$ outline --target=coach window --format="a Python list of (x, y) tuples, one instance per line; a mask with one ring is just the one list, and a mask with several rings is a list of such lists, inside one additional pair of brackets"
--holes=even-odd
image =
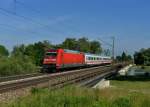
[(93, 57), (91, 57), (91, 60), (93, 60)]
[(91, 60), (90, 56), (89, 59), (90, 60)]
[(86, 57), (86, 60), (88, 60), (88, 57)]

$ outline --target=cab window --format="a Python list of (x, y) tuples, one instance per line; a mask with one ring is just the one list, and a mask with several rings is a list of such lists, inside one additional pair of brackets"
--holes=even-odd
[(46, 56), (50, 56), (55, 57), (57, 56), (57, 53), (55, 52), (48, 52), (47, 51)]

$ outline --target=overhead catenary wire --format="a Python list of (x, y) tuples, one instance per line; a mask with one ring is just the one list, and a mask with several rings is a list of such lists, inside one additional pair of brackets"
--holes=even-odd
[(25, 16), (17, 14), (14, 12), (8, 10), (0, 7), (0, 10), (12, 15), (22, 18), (36, 24), (44, 26), (48, 26), (47, 25), (41, 24), (41, 23), (34, 20)]
[[(25, 3), (18, 0), (15, 0), (15, 3), (22, 6), (27, 9), (30, 9), (31, 11), (40, 15), (42, 15), (42, 13), (37, 9), (33, 8), (30, 6), (26, 4)], [(75, 28), (69, 25), (64, 24), (66, 25), (63, 24), (63, 23), (60, 24), (63, 25), (66, 27), (68, 28), (66, 29), (71, 29), (71, 30), (75, 29)], [(78, 30), (74, 31), (80, 33), (80, 31)], [(49, 16), (48, 18), (47, 16), (46, 19), (50, 20)]]
[(109, 43), (105, 41), (100, 38), (97, 39), (99, 40), (105, 44), (111, 47), (112, 47), (112, 44)]
[[(46, 30), (48, 32), (54, 32), (52, 31), (62, 34), (62, 31), (55, 29), (52, 27), (51, 27), (48, 25), (35, 20), (32, 18), (28, 17), (24, 15), (17, 14), (16, 9), (17, 11), (16, 4), (17, 4), (21, 5), (25, 7), (30, 7), (29, 9), (39, 14), (40, 16), (41, 12), (38, 11), (40, 10), (37, 10), (27, 5), (24, 3), (17, 0), (14, 0), (15, 6), (14, 4), (14, 9), (16, 10), (12, 11), (8, 10), (4, 8), (0, 7), (0, 14), (2, 14), (6, 16), (7, 16), (11, 17), (9, 15), (15, 16), (16, 17), (27, 21), (34, 24), (38, 25), (40, 25), (35, 27), (39, 27), (41, 31), (42, 30)], [(71, 26), (67, 27), (72, 30), (73, 29), (69, 27)], [(37, 32), (35, 31), (30, 31), (33, 32)], [(66, 23), (65, 26), (67, 26)], [(61, 24), (63, 24), (62, 22)]]
[[(0, 14), (2, 14), (6, 16), (12, 15), (16, 17), (26, 20), (27, 21), (31, 22), (32, 23), (36, 24), (42, 27), (42, 28), (47, 28), (48, 32), (50, 31), (48, 27), (50, 26), (43, 24), (25, 16), (17, 14), (16, 13), (0, 7), (0, 10), (1, 11)], [(7, 13), (6, 15), (5, 13)], [(52, 28), (50, 28), (51, 30)], [(2, 13), (5, 12), (5, 13)], [(9, 14), (9, 15), (8, 14)], [(46, 30), (46, 29), (45, 29)], [(57, 32), (58, 32), (58, 31)]]
[[(15, 12), (10, 11), (1, 7), (0, 6), (0, 10), (7, 13), (12, 15), (23, 19), (31, 22), (35, 24), (39, 25), (43, 28), (46, 28), (48, 31), (49, 32), (51, 28), (52, 30), (52, 27), (48, 26), (50, 25), (44, 24), (42, 23), (34, 20), (34, 19), (27, 17), (23, 15), (18, 14)], [(61, 31), (55, 30), (57, 33)], [(15, 3), (17, 3), (17, 0), (15, 0)]]
[(26, 3), (24, 3), (20, 1), (16, 0), (14, 1), (15, 5), (17, 4), (22, 6), (27, 9), (29, 9), (34, 12), (40, 15), (41, 15), (41, 12), (39, 10), (35, 9), (30, 6), (25, 4)]
[[(24, 29), (19, 27), (19, 28), (15, 26), (9, 25), (11, 24), (8, 24), (4, 23), (6, 24), (0, 23), (1, 28), (3, 28), (3, 27), (8, 29), (11, 30), (12, 29), (18, 32), (19, 31), (21, 31), (22, 33), (22, 31), (29, 34), (29, 33), (36, 34), (37, 36), (38, 32), (30, 30)], [(5, 16), (9, 17), (11, 16), (6, 13), (0, 12), (0, 14), (4, 15)], [(15, 18), (14, 16), (13, 18)], [(17, 21), (19, 21), (18, 19)]]

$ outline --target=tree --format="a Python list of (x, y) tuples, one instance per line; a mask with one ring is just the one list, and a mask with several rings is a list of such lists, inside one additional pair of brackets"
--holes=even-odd
[(41, 66), (42, 64), (42, 63), (44, 56), (45, 52), (49, 49), (53, 47), (49, 41), (44, 41), (42, 42), (36, 42), (38, 43), (28, 45), (25, 49), (25, 55), (28, 55), (33, 61), (36, 65)]
[(150, 65), (150, 48), (146, 49), (142, 48), (139, 52), (135, 52), (134, 56), (134, 60), (135, 64), (144, 65)]
[(134, 60), (135, 64), (139, 65), (143, 65), (144, 63), (144, 55), (140, 52), (136, 52), (134, 55)]
[(24, 44), (20, 44), (22, 45), (14, 46), (13, 50), (11, 54), (13, 55), (11, 56), (21, 56), (22, 57), (25, 53), (25, 45)]
[(127, 55), (127, 60), (129, 61), (133, 60), (131, 55)]
[(56, 46), (58, 46), (64, 48), (64, 49), (77, 50), (77, 45), (78, 47), (77, 42), (75, 38), (66, 38), (64, 42), (61, 44)]
[(116, 56), (116, 60), (120, 62), (121, 60), (122, 62), (122, 57), (120, 56)]
[(116, 56), (116, 60), (119, 61), (132, 61), (132, 56), (131, 55), (127, 55), (124, 51), (121, 56)]
[(78, 41), (78, 45), (79, 51), (89, 53), (90, 51), (90, 44), (88, 38), (82, 37), (84, 38), (79, 38)]
[(100, 42), (93, 40), (95, 41), (91, 41), (90, 44), (90, 52), (94, 54), (99, 54), (103, 51), (102, 50)]
[(39, 42), (32, 44), (26, 45), (28, 46), (22, 45), (16, 46), (14, 47), (12, 52), (12, 56), (18, 57), (25, 58), (26, 56), (30, 58), (32, 62), (38, 66), (42, 65), (42, 63), (44, 56), (45, 53), (48, 49), (53, 47), (53, 45), (51, 45), (49, 41), (42, 41), (44, 42)]
[(0, 56), (8, 56), (9, 54), (8, 50), (2, 45), (0, 45)]
[(126, 61), (127, 60), (127, 56), (125, 52), (123, 52), (122, 55), (122, 61)]
[(101, 45), (99, 42), (94, 40), (95, 41), (89, 41), (88, 38), (82, 37), (83, 38), (79, 38), (78, 40), (74, 38), (66, 38), (64, 42), (61, 44), (60, 44), (53, 46), (56, 48), (60, 48), (73, 50), (77, 50), (83, 52), (96, 54), (101, 53), (102, 50)]

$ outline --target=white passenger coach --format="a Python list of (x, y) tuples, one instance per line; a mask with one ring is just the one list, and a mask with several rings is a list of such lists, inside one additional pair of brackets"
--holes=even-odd
[(111, 57), (102, 56), (93, 54), (85, 54), (85, 64), (88, 65), (96, 65), (107, 64), (111, 64), (112, 62), (112, 61)]

